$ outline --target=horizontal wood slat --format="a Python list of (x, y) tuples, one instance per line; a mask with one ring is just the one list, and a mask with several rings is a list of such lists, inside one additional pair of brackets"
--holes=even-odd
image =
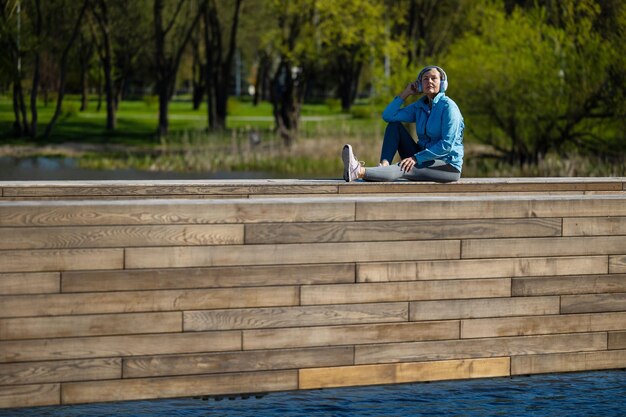
[(355, 264), (326, 264), (265, 266), (190, 268), (124, 270), (98, 271), (62, 272), (62, 292), (83, 292), (153, 290), (207, 288), (240, 287), (251, 287), (281, 285), (294, 285), (348, 283), (355, 281)]
[(404, 342), (411, 341), (457, 339), (461, 336), (459, 330), (460, 325), (459, 321), (441, 321), (437, 322), (395, 323), (336, 326), (304, 327), (279, 329), (243, 330), (243, 346), (244, 350), (259, 349), (296, 348), (300, 347), (317, 346), (357, 345), (371, 343)]
[(94, 293), (58, 294), (52, 295), (14, 296), (0, 297), (0, 317), (58, 316), (67, 315), (108, 313), (125, 313), (159, 311), (179, 311), (186, 310), (286, 306), (298, 305), (299, 292), (297, 287), (281, 286), (283, 287), (252, 287), (232, 289), (228, 288), (189, 290), (176, 290)]
[(386, 260), (447, 259), (460, 258), (459, 241), (444, 241), (389, 242), (382, 246), (376, 242), (309, 244), (259, 245), (199, 247), (143, 248), (126, 248), (126, 267), (130, 269), (141, 268), (157, 268), (256, 265), (348, 262)]
[(612, 274), (610, 275), (579, 275), (558, 277), (552, 276), (548, 276), (528, 278), (514, 278), (512, 281), (512, 296), (562, 295), (592, 293), (607, 293), (626, 292), (626, 274)]
[(60, 292), (60, 273), (53, 272), (47, 273), (14, 273), (0, 274), (0, 295), (38, 294), (45, 293), (56, 293)]
[(576, 313), (604, 312), (615, 311), (626, 311), (626, 292), (621, 293), (605, 294), (568, 295), (561, 297), (561, 311), (563, 314)]
[(52, 382), (83, 381), (106, 379), (114, 379), (122, 377), (122, 360), (118, 358), (106, 359), (64, 360), (63, 361), (31, 362), (12, 364), (0, 364), (0, 385), (45, 383)]
[(276, 391), (286, 391), (298, 389), (298, 371), (292, 370), (285, 371), (272, 371), (208, 375), (152, 378), (125, 379), (106, 381), (64, 383), (61, 400), (62, 404), (74, 404), (90, 402), (99, 402), (122, 401), (164, 398), (245, 393), (264, 393)]
[(124, 374), (125, 378), (203, 374), (290, 369), (294, 369), (324, 366), (334, 366), (349, 365), (353, 363), (354, 352), (352, 347), (333, 347), (329, 348), (296, 349), (264, 351), (251, 351), (228, 353), (194, 354), (171, 356), (157, 356), (141, 358), (130, 358), (124, 360)]
[(440, 320), (491, 317), (520, 316), (559, 314), (560, 297), (528, 297), (526, 298), (504, 298), (436, 301), (422, 301), (410, 303), (410, 320), (415, 321)]
[(299, 384), (301, 389), (312, 389), (338, 387), (401, 383), (424, 381), (435, 381), (449, 379), (461, 379), (505, 376), (510, 374), (510, 363), (509, 358), (495, 358), (491, 359), (477, 359), (425, 362), (370, 365), (361, 365), (345, 367), (310, 369), (299, 370)]
[(219, 331), (215, 332), (168, 333), (158, 334), (137, 334), (122, 336), (111, 336), (22, 340), (0, 342), (0, 363), (34, 361), (112, 357), (123, 357), (149, 355), (159, 355), (174, 354), (182, 352), (188, 353), (207, 352), (237, 351), (242, 349), (242, 336), (240, 331)]
[(518, 355), (605, 350), (607, 346), (606, 333), (586, 333), (580, 334), (510, 337), (482, 339), (450, 340), (427, 342), (384, 344), (355, 346), (355, 364), (368, 364), (394, 362), (431, 361), (470, 358), (499, 357)]
[(362, 282), (374, 282), (399, 281), (449, 279), (516, 277), (556, 275), (591, 274), (606, 273), (608, 269), (608, 260), (606, 256), (581, 256), (577, 257), (543, 257), (465, 260), (369, 263), (357, 264), (357, 281)]
[(516, 375), (559, 372), (566, 372), (626, 368), (626, 350), (617, 350), (613, 351), (585, 352), (539, 355), (515, 356), (511, 357), (511, 374)]
[(12, 250), (0, 251), (0, 268), (2, 268), (2, 272), (40, 272), (53, 271), (76, 270), (119, 269), (124, 267), (124, 249), (58, 249), (36, 250)]
[(609, 272), (612, 273), (626, 273), (626, 255), (620, 255), (618, 256), (610, 256), (609, 259)]
[(626, 330), (621, 332), (610, 332), (608, 339), (608, 349), (626, 349)]
[(200, 225), (168, 226), (161, 226), (122, 226), (94, 227), (88, 226), (78, 227), (20, 228), (0, 228), (0, 249), (34, 249), (79, 248), (86, 247), (95, 248), (118, 247), (192, 245), (220, 245), (243, 244), (243, 225)]
[(4, 386), (0, 386), (0, 408), (31, 407), (55, 405), (59, 405), (61, 400), (61, 384), (56, 383), (54, 384), (42, 384), (26, 385)]
[(595, 218), (569, 218), (563, 219), (563, 236), (586, 236), (609, 235), (626, 235), (626, 217), (599, 217)]
[(225, 310), (193, 311), (184, 312), (184, 331), (230, 330), (235, 329), (268, 328), (323, 325), (392, 322), (408, 321), (408, 303), (396, 302), (396, 303), (360, 304), (272, 308)]

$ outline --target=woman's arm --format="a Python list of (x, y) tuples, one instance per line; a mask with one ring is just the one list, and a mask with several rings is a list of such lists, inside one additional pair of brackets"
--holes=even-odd
[(431, 146), (415, 154), (416, 159), (419, 164), (431, 160), (442, 159), (450, 153), (455, 143), (463, 135), (463, 119), (461, 114), (456, 105), (447, 104), (442, 114), (441, 123), (441, 138)]

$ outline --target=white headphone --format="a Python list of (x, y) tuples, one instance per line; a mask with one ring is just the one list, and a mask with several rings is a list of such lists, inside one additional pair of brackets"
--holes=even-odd
[(433, 69), (435, 69), (439, 72), (441, 77), (440, 86), (440, 92), (446, 92), (448, 85), (448, 78), (445, 72), (441, 67), (435, 66), (427, 66), (420, 71), (416, 80), (418, 85), (418, 92), (423, 93), (422, 80), (423, 74)]

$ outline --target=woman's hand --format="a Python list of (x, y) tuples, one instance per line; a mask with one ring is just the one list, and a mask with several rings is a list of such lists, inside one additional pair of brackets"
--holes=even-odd
[(404, 100), (409, 97), (409, 96), (418, 94), (418, 89), (417, 82), (410, 82), (405, 88), (401, 94), (399, 95), (402, 100)]
[(416, 160), (414, 156), (413, 156), (401, 160), (399, 164), (400, 168), (405, 172), (409, 172), (416, 164)]

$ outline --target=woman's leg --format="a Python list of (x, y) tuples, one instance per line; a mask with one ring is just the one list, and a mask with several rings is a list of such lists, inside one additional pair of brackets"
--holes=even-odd
[(381, 152), (380, 162), (386, 160), (390, 165), (393, 161), (397, 151), (402, 159), (413, 155), (421, 150), (417, 143), (413, 139), (401, 122), (391, 122), (386, 126)]
[(403, 179), (413, 181), (451, 182), (456, 181), (460, 178), (460, 173), (457, 169), (442, 161), (437, 160), (427, 162), (427, 166), (415, 167), (407, 173), (402, 170), (398, 164), (369, 168), (365, 168), (364, 181), (376, 181), (380, 182), (393, 181)]

